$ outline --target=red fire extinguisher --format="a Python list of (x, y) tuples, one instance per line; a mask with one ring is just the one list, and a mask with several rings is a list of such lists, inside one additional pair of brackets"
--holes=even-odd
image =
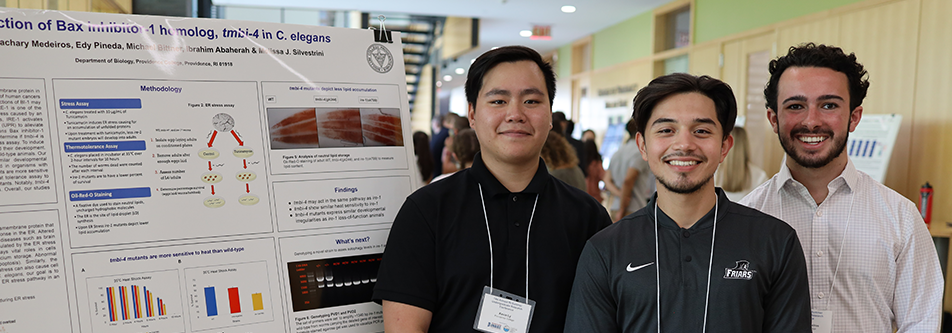
[(930, 227), (931, 217), (932, 213), (933, 189), (931, 185), (927, 182), (926, 184), (922, 186), (920, 190), (919, 203), (919, 207), (921, 215), (927, 226)]

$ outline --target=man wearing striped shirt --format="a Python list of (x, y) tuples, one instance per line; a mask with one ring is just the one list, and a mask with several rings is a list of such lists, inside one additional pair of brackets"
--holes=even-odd
[(786, 153), (785, 160), (778, 173), (743, 199), (740, 203), (780, 218), (796, 229), (806, 258), (810, 288), (814, 332), (938, 332), (943, 290), (943, 282), (936, 251), (927, 228), (913, 203), (855, 168), (844, 150), (849, 132), (854, 131), (862, 116), (862, 102), (868, 88), (867, 72), (852, 53), (847, 55), (840, 48), (810, 43), (789, 48), (788, 54), (772, 61), (769, 66), (770, 79), (764, 91), (768, 118)]

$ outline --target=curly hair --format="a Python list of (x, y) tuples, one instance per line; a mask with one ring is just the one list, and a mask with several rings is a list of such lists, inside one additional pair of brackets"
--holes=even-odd
[(549, 132), (541, 152), (541, 156), (548, 167), (554, 170), (566, 167), (576, 166), (578, 163), (578, 157), (573, 148), (563, 136), (554, 130)]
[(824, 45), (817, 45), (813, 43), (808, 43), (795, 46), (791, 46), (786, 55), (774, 60), (769, 63), (770, 78), (764, 90), (764, 94), (766, 101), (766, 107), (777, 111), (778, 87), (779, 80), (784, 71), (790, 67), (810, 67), (827, 68), (846, 74), (850, 96), (850, 107), (851, 111), (862, 104), (863, 100), (866, 96), (869, 85), (868, 74), (863, 65), (858, 62), (854, 53), (847, 54), (839, 47)]

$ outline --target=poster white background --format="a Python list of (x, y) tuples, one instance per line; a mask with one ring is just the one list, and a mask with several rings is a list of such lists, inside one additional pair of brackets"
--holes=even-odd
[[(11, 23), (0, 39), (3, 61), (0, 70), (0, 332), (382, 332), (381, 308), (363, 296), (376, 278), (367, 274), (383, 251), (390, 224), (417, 176), (407, 166), (413, 160), (404, 69), (399, 35), (392, 44), (375, 43), (372, 31), (218, 20), (7, 9), (0, 7), (0, 19)], [(324, 263), (341, 274), (326, 297), (307, 299), (306, 310), (296, 311), (290, 287), (302, 283), (288, 270), (295, 265), (311, 267)], [(334, 220), (296, 224), (294, 214), (301, 218), (334, 216)], [(321, 316), (323, 325), (306, 324), (311, 316)], [(317, 270), (325, 280), (332, 270)], [(360, 286), (361, 293), (340, 292)]]

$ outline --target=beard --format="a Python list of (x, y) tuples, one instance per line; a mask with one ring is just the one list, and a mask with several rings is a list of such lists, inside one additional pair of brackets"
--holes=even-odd
[[(672, 182), (656, 174), (655, 177), (667, 190), (679, 194), (688, 194), (696, 192), (706, 185), (713, 178), (713, 174), (709, 175), (704, 179), (695, 183), (690, 183), (686, 173), (679, 173), (677, 177), (678, 179)], [(690, 153), (678, 152), (662, 156), (662, 160), (666, 160), (672, 157), (692, 157), (698, 159), (702, 163), (708, 162), (708, 159), (704, 156)]]
[[(663, 178), (656, 175), (656, 179), (668, 190), (675, 193), (680, 194), (689, 194), (694, 193), (698, 191), (706, 185), (713, 178), (713, 174), (703, 180), (697, 182), (692, 184), (686, 181), (678, 182), (671, 182)], [(686, 179), (686, 174), (681, 173), (679, 177)]]
[[(843, 137), (837, 137), (830, 129), (819, 129), (811, 131), (804, 126), (795, 128), (786, 136), (778, 134), (781, 145), (787, 155), (791, 157), (798, 165), (808, 168), (821, 168), (827, 165), (842, 154), (845, 149), (848, 138), (848, 129)], [(799, 134), (822, 134), (827, 135), (832, 142), (832, 146), (827, 155), (811, 154), (800, 154), (796, 149), (795, 136)], [(851, 122), (848, 122), (847, 129), (849, 128)]]

